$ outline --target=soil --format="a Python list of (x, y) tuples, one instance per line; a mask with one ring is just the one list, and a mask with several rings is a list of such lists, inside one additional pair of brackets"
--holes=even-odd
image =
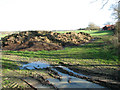
[(49, 31), (23, 31), (25, 32), (21, 32), (14, 34), (13, 34), (6, 36), (0, 40), (2, 40), (2, 49), (5, 50), (10, 50), (25, 51), (25, 50), (29, 51), (33, 51), (48, 50), (46, 51), (55, 50), (60, 50), (64, 48), (62, 47), (71, 46), (75, 46), (85, 43), (89, 42), (89, 41), (94, 38), (93, 37), (86, 33), (81, 32), (77, 33), (73, 32), (62, 33), (58, 33)]
[[(95, 83), (99, 83), (99, 84), (108, 88), (113, 89), (120, 88), (120, 82), (118, 78), (118, 75), (117, 77), (115, 72), (114, 75), (111, 75), (104, 73), (104, 70), (103, 73), (98, 72), (100, 73), (95, 73), (97, 72), (93, 71), (92, 70), (89, 66), (89, 71), (88, 69), (84, 67), (84, 68), (79, 67), (75, 67), (74, 65), (63, 63), (65, 62), (61, 62), (59, 63), (63, 66), (65, 66), (74, 71), (74, 72), (81, 73), (90, 77), (88, 80), (89, 80)], [(79, 66), (78, 64), (77, 66)], [(85, 79), (87, 80), (87, 78)]]
[[(61, 72), (67, 73), (68, 74), (72, 76), (78, 77), (79, 78), (84, 79), (88, 81), (93, 82), (95, 83), (106, 87), (112, 89), (120, 88), (120, 83), (119, 81), (114, 78), (116, 77), (112, 77), (108, 75), (97, 73), (93, 72), (89, 70), (86, 69), (88, 68), (79, 68), (81, 67), (77, 68), (73, 66), (75, 65), (68, 64), (61, 62), (60, 65), (65, 66), (74, 71), (75, 72), (80, 73), (86, 75), (86, 76), (82, 76), (74, 75), (73, 73), (69, 72), (67, 72), (67, 71), (60, 68), (56, 68), (62, 71)], [(31, 77), (37, 80), (38, 79), (42, 80), (39, 82), (42, 84), (46, 84), (47, 82), (48, 86), (54, 87), (52, 88), (57, 88), (55, 87), (51, 84), (46, 81), (47, 78), (51, 78), (52, 77), (58, 79), (62, 78), (59, 74), (49, 68), (48, 68), (44, 71), (47, 71), (47, 74), (43, 76), (44, 75), (39, 73), (41, 72), (38, 70), (40, 72), (35, 73), (33, 71), (31, 76), (30, 72), (31, 73), (29, 70), (29, 74), (28, 72), (27, 76), (23, 74), (25, 73), (21, 74), (23, 75), (22, 77), (20, 74), (18, 76), (20, 75), (20, 77), (19, 78), (17, 77), (16, 79), (12, 79), (13, 82), (15, 80), (20, 81), (17, 83), (20, 85), (19, 82), (21, 82), (24, 81), (22, 82), (26, 83), (23, 79), (25, 78), (26, 77), (28, 78)], [(16, 61), (16, 60), (18, 61), (18, 59), (23, 60), (20, 62), (17, 63), (20, 63), (24, 61), (25, 62), (27, 62), (40, 61), (36, 58), (30, 58), (31, 60), (26, 59), (28, 58), (19, 57), (21, 56), (11, 55), (2, 55), (7, 58), (8, 56), (11, 60)], [(15, 70), (12, 72), (12, 71), (10, 73), (13, 72), (12, 73), (15, 72), (13, 73), (17, 73), (15, 74), (16, 76), (18, 72), (19, 73), (19, 71)], [(9, 76), (6, 77), (9, 78), (11, 74), (4, 74)], [(22, 80), (23, 81), (21, 81), (17, 79), (21, 78), (22, 78)], [(27, 87), (25, 88), (29, 88), (30, 85), (26, 85)], [(27, 83), (31, 83), (32, 82), (27, 82)], [(86, 77), (87, 75), (89, 77)], [(41, 79), (45, 78), (44, 79), (44, 80)], [(4, 77), (3, 78), (4, 80)]]

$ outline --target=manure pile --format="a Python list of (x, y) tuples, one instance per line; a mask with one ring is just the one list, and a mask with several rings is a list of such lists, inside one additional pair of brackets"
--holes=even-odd
[(75, 33), (75, 32), (59, 33), (48, 31), (23, 31), (25, 32), (20, 32), (17, 34), (12, 34), (7, 36), (3, 38), (2, 39), (2, 50), (11, 50), (26, 51), (24, 50), (31, 51), (46, 50), (50, 51), (51, 50), (60, 50), (64, 48), (62, 47), (73, 46), (77, 46), (84, 43), (88, 42), (92, 39), (94, 38), (90, 36), (91, 35), (83, 32)]

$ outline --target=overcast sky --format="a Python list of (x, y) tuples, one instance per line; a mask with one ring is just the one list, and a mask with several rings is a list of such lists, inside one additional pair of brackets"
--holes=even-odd
[(7, 30), (5, 31), (9, 31), (14, 30), (12, 31), (19, 30), (75, 30), (75, 29), (87, 27), (90, 22), (92, 22), (96, 24), (97, 25), (102, 26), (103, 24), (107, 22), (110, 22), (114, 19), (111, 19), (111, 14), (113, 12), (109, 10), (110, 4), (112, 4), (112, 0), (101, 10), (102, 4), (101, 2), (91, 3), (89, 2), (93, 0), (0, 0), (0, 31)]

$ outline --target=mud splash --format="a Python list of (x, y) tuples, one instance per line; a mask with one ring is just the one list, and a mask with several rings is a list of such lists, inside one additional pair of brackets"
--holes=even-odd
[[(54, 78), (54, 79), (51, 78), (47, 79), (48, 81), (56, 87), (59, 88), (106, 88), (104, 87), (99, 85), (85, 80), (83, 79), (78, 78), (74, 76), (72, 76), (66, 73), (62, 72), (54, 67), (62, 68), (62, 70), (64, 70), (68, 72), (73, 73), (75, 75), (83, 76), (83, 77), (85, 76), (86, 77), (88, 76), (78, 73), (77, 73), (71, 70), (66, 67), (62, 66), (52, 66), (46, 62), (37, 61), (39, 62), (34, 62), (26, 64), (25, 64), (19, 68), (22, 69), (27, 69), (34, 70), (39, 69), (37, 70), (42, 69), (44, 69), (49, 68), (53, 71), (57, 72), (61, 77), (61, 79)], [(38, 84), (37, 87), (39, 86)]]

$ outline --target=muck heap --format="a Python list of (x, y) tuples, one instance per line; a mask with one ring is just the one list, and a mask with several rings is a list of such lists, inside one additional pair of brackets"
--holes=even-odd
[(77, 32), (72, 32), (60, 33), (48, 31), (23, 31), (25, 32), (20, 32), (16, 34), (12, 34), (4, 37), (3, 39), (2, 37), (2, 50), (11, 50), (26, 51), (24, 50), (31, 51), (48, 50), (48, 51), (53, 50), (60, 50), (64, 48), (62, 47), (73, 46), (77, 46), (84, 43), (88, 42), (92, 39), (94, 38), (90, 36), (91, 35), (83, 32), (75, 33)]

